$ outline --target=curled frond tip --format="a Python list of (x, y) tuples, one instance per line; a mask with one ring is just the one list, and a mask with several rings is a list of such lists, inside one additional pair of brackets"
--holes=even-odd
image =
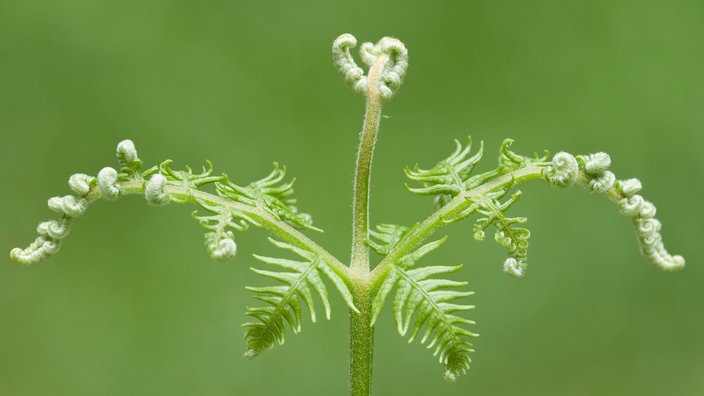
[(384, 37), (375, 44), (370, 42), (363, 43), (360, 48), (360, 55), (364, 63), (370, 69), (366, 74), (362, 68), (357, 65), (350, 52), (357, 44), (356, 38), (352, 34), (341, 34), (333, 43), (332, 50), (334, 64), (348, 85), (356, 92), (366, 95), (376, 94), (385, 99), (390, 99), (396, 92), (402, 83), (408, 66), (408, 50), (400, 40), (390, 37)]

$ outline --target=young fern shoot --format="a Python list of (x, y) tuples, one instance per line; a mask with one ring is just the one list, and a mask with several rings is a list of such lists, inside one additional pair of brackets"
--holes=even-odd
[[(245, 310), (252, 321), (245, 324), (246, 358), (252, 358), (285, 341), (286, 327), (298, 334), (303, 322), (302, 306), (308, 309), (312, 323), (318, 318), (318, 299), (328, 320), (333, 309), (328, 298), (330, 285), (339, 292), (348, 307), (350, 320), (350, 395), (368, 395), (371, 389), (374, 325), (389, 299), (399, 334), (428, 346), (444, 367), (445, 379), (454, 380), (470, 368), (474, 322), (465, 314), (476, 307), (463, 301), (474, 293), (466, 289), (467, 282), (444, 279), (462, 266), (421, 264), (425, 256), (442, 246), (447, 237), (431, 238), (445, 225), (474, 217), (472, 232), (475, 240), (483, 240), (493, 229), (493, 239), (507, 250), (502, 271), (518, 279), (526, 275), (528, 239), (527, 219), (507, 214), (523, 194), (515, 186), (530, 180), (542, 180), (559, 189), (576, 185), (609, 199), (633, 223), (644, 258), (666, 272), (683, 268), (684, 257), (668, 253), (662, 242), (655, 206), (638, 194), (642, 188), (639, 179), (618, 179), (609, 169), (612, 161), (606, 153), (575, 155), (567, 153), (529, 157), (511, 151), (512, 139), (505, 139), (499, 150), (497, 168), (474, 175), (474, 168), (484, 156), (483, 144), (472, 154), (472, 139), (465, 145), (456, 140), (454, 151), (431, 168), (405, 168), (410, 193), (433, 196), (435, 210), (410, 226), (383, 223), (372, 229), (369, 217), (369, 198), (373, 153), (378, 134), (383, 102), (392, 98), (401, 86), (408, 66), (408, 51), (401, 41), (386, 36), (376, 43), (362, 43), (360, 55), (368, 71), (357, 65), (350, 51), (358, 43), (352, 35), (342, 34), (332, 45), (333, 62), (347, 84), (367, 101), (356, 161), (353, 198), (351, 257), (347, 265), (315, 242), (309, 234), (320, 232), (308, 214), (298, 211), (293, 194), (293, 180), (286, 181), (286, 169), (275, 164), (272, 172), (262, 179), (241, 186), (224, 174), (214, 174), (212, 162), (199, 173), (186, 166), (183, 170), (174, 170), (170, 159), (144, 170), (133, 141), (125, 139), (116, 146), (119, 169), (104, 167), (95, 175), (73, 174), (68, 181), (72, 194), (48, 199), (48, 205), (60, 218), (39, 223), (37, 237), (28, 247), (11, 249), (10, 258), (25, 265), (37, 263), (58, 252), (75, 219), (82, 216), (90, 205), (100, 200), (112, 201), (127, 195), (142, 195), (149, 205), (193, 204), (201, 208), (192, 215), (205, 230), (205, 249), (216, 262), (226, 262), (236, 255), (235, 231), (242, 232), (253, 226), (266, 230), (273, 245), (294, 255), (296, 259), (254, 255), (266, 268), (251, 268), (273, 285), (247, 288), (262, 305)], [(371, 263), (369, 248), (382, 256), (378, 263)]]

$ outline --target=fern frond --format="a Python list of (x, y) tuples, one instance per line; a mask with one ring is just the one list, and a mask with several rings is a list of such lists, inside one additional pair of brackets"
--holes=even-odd
[(389, 293), (396, 286), (396, 294), (394, 300), (394, 316), (399, 334), (405, 336), (411, 328), (410, 342), (414, 341), (425, 327), (420, 340), (420, 344), (427, 344), (427, 349), (434, 348), (434, 356), (438, 356), (439, 362), (445, 366), (444, 378), (452, 381), (468, 370), (471, 360), (468, 353), (473, 352), (469, 339), (478, 335), (460, 326), (475, 323), (454, 314), (457, 312), (471, 310), (475, 306), (456, 304), (450, 301), (473, 295), (473, 292), (464, 292), (448, 289), (464, 286), (468, 283), (432, 278), (432, 276), (450, 273), (460, 270), (461, 266), (431, 266), (407, 270), (394, 266), (380, 290)]
[(247, 230), (249, 225), (259, 226), (259, 224), (249, 216), (230, 207), (209, 205), (201, 200), (196, 199), (195, 202), (211, 214), (209, 215), (197, 215), (197, 211), (192, 212), (192, 217), (198, 221), (202, 227), (210, 231), (205, 234), (205, 242), (208, 253), (213, 260), (217, 262), (225, 262), (234, 257), (236, 253), (237, 247), (234, 239), (234, 235), (230, 229), (241, 231)]
[(405, 168), (405, 175), (412, 181), (422, 183), (422, 187), (408, 187), (408, 190), (414, 193), (424, 195), (436, 195), (435, 203), (439, 206), (443, 206), (453, 197), (458, 195), (463, 192), (467, 191), (469, 185), (475, 184), (470, 182), (470, 176), (475, 166), (483, 156), (483, 142), (480, 143), (480, 147), (478, 152), (470, 157), (471, 146), (472, 142), (470, 137), (468, 137), (468, 143), (464, 148), (458, 140), (455, 140), (456, 148), (454, 152), (447, 158), (437, 163), (433, 168), (427, 169), (420, 169), (417, 164), (413, 169)]
[(532, 165), (545, 167), (547, 155), (530, 157), (517, 154), (510, 150), (513, 140), (505, 138), (499, 151), (499, 165), (496, 169), (473, 176), (470, 175), (475, 165), (481, 158), (482, 148), (474, 156), (469, 157), (471, 142), (464, 149), (456, 140), (457, 148), (449, 157), (428, 170), (422, 170), (417, 167), (413, 170), (406, 169), (406, 175), (412, 180), (423, 183), (423, 187), (409, 188), (412, 193), (436, 195), (435, 202), (441, 207), (460, 194), (467, 192), (466, 197), (471, 203), (469, 207), (446, 214), (441, 219), (446, 223), (453, 223), (477, 212), (484, 217), (477, 220), (474, 226), (474, 237), (478, 240), (484, 239), (485, 230), (492, 224), (496, 225), (495, 240), (507, 249), (508, 257), (504, 263), (504, 272), (515, 277), (523, 277), (526, 268), (529, 231), (521, 225), (528, 221), (523, 217), (507, 217), (504, 212), (520, 197), (521, 191), (517, 192), (507, 201), (503, 203), (499, 201), (514, 185), (513, 179), (493, 187), (491, 190), (476, 194), (471, 191), (475, 188), (513, 171)]
[(128, 139), (119, 142), (116, 152), (117, 158), (120, 165), (120, 172), (130, 178), (139, 178), (138, 173), (142, 166), (142, 162), (138, 155), (134, 143)]
[(511, 151), (510, 148), (514, 141), (513, 139), (507, 138), (502, 143), (500, 148), (499, 163), (500, 167), (499, 168), (501, 174), (514, 170), (522, 168), (528, 165), (547, 165), (546, 161), (548, 160), (549, 154), (546, 150), (541, 157), (536, 152), (533, 157), (524, 156)]
[(213, 166), (211, 161), (206, 161), (207, 167), (202, 167), (202, 173), (198, 174), (194, 174), (192, 170), (189, 166), (185, 166), (185, 170), (181, 171), (171, 169), (172, 160), (166, 160), (159, 165), (159, 172), (170, 180), (172, 185), (179, 185), (191, 189), (198, 189), (204, 185), (221, 181), (226, 177), (224, 175), (212, 176)]
[(299, 213), (295, 206), (296, 200), (292, 198), (294, 179), (288, 182), (282, 183), (285, 176), (285, 168), (279, 168), (278, 164), (274, 163), (274, 170), (267, 176), (244, 187), (234, 184), (225, 176), (223, 182), (216, 183), (217, 195), (250, 205), (262, 208), (277, 218), (297, 227), (318, 231), (323, 231), (313, 226), (311, 216), (306, 213)]
[(432, 169), (421, 169), (416, 165), (413, 169), (405, 168), (405, 175), (413, 181), (422, 183), (422, 187), (408, 187), (408, 190), (414, 193), (424, 195), (435, 195), (435, 203), (437, 207), (442, 207), (455, 197), (464, 192), (468, 191), (508, 172), (522, 168), (530, 164), (539, 164), (544, 165), (547, 157), (547, 153), (541, 157), (536, 154), (534, 158), (520, 155), (510, 151), (513, 139), (505, 139), (501, 145), (499, 157), (499, 166), (493, 170), (471, 176), (475, 166), (481, 159), (483, 154), (483, 142), (476, 154), (470, 157), (471, 143), (471, 137), (468, 137), (468, 144), (463, 148), (459, 141), (455, 140), (456, 149), (450, 156), (439, 162)]
[(325, 275), (336, 287), (349, 307), (354, 311), (358, 312), (353, 303), (351, 293), (342, 279), (316, 253), (282, 242), (276, 241), (270, 238), (271, 243), (280, 248), (291, 251), (300, 257), (304, 261), (267, 257), (255, 255), (254, 257), (265, 264), (278, 267), (279, 271), (271, 271), (251, 268), (253, 272), (282, 283), (276, 286), (258, 287), (246, 287), (254, 293), (254, 298), (266, 303), (263, 307), (248, 308), (245, 314), (259, 321), (242, 324), (247, 330), (245, 335), (247, 346), (246, 357), (251, 359), (277, 344), (283, 344), (285, 337), (285, 321), (295, 334), (301, 330), (302, 315), (301, 299), (310, 313), (312, 323), (316, 321), (316, 311), (313, 292), (317, 293), (324, 307), (325, 317), (329, 319), (331, 310), (326, 286), (323, 282), (321, 273)]
[(474, 293), (454, 290), (454, 288), (466, 286), (467, 282), (462, 282), (433, 278), (438, 275), (448, 274), (459, 270), (462, 266), (431, 266), (409, 269), (423, 256), (439, 247), (447, 238), (443, 239), (426, 244), (403, 258), (393, 266), (381, 286), (372, 304), (372, 324), (374, 324), (383, 307), (385, 301), (395, 286), (396, 292), (394, 300), (394, 318), (400, 335), (404, 336), (411, 330), (409, 342), (415, 340), (425, 328), (420, 339), (421, 344), (427, 344), (427, 348), (434, 348), (434, 356), (438, 356), (439, 362), (445, 366), (444, 378), (452, 381), (468, 370), (471, 360), (468, 353), (473, 352), (469, 338), (478, 336), (460, 326), (475, 323), (454, 314), (457, 312), (471, 310), (475, 306), (456, 304), (451, 301), (473, 295)]
[(485, 230), (493, 224), (496, 229), (494, 236), (495, 241), (505, 247), (509, 256), (504, 263), (504, 273), (514, 277), (523, 277), (527, 266), (527, 250), (530, 231), (522, 226), (528, 219), (524, 217), (507, 217), (505, 213), (521, 196), (521, 191), (517, 191), (504, 203), (499, 200), (509, 191), (507, 189), (490, 193), (477, 199), (472, 206), (482, 217), (476, 220), (473, 228), (475, 240), (483, 240), (485, 236)]

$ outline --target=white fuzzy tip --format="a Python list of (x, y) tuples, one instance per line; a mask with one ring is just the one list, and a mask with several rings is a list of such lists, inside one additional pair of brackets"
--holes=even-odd
[(630, 197), (641, 191), (642, 187), (640, 180), (635, 178), (619, 181), (618, 184), (620, 190), (626, 197)]
[(545, 175), (550, 184), (557, 187), (567, 187), (573, 184), (576, 180), (579, 173), (579, 167), (576, 159), (572, 154), (565, 152), (559, 152), (552, 158), (552, 163), (547, 169), (546, 167)]
[(120, 190), (117, 183), (118, 179), (118, 172), (114, 169), (110, 167), (105, 167), (98, 172), (97, 179), (97, 183), (101, 193), (101, 197), (107, 200), (115, 200), (119, 198), (120, 194)]
[(641, 206), (646, 202), (642, 196), (636, 194), (630, 197), (621, 199), (618, 203), (620, 213), (630, 218), (636, 218), (640, 214)]
[[(375, 44), (367, 42), (361, 45), (360, 52), (362, 60), (371, 69), (378, 61), (382, 60), (381, 68), (376, 76), (375, 87), (370, 88), (371, 92), (376, 89), (383, 99), (389, 99), (395, 94), (404, 79), (408, 65), (408, 50), (400, 40), (390, 37), (384, 37)], [(365, 74), (363, 69), (358, 66), (350, 53), (350, 49), (354, 48), (357, 44), (356, 38), (349, 34), (342, 34), (333, 42), (332, 51), (334, 64), (349, 86), (358, 93), (367, 94), (367, 86), (372, 73)]]
[(127, 139), (118, 143), (117, 148), (117, 157), (123, 169), (126, 168), (134, 172), (138, 171), (141, 167), (142, 163), (138, 156), (138, 154), (134, 144), (131, 140)]
[(71, 195), (67, 195), (62, 197), (53, 197), (48, 200), (48, 207), (52, 210), (56, 212), (72, 218), (79, 217), (87, 210), (88, 202), (86, 199)]
[(166, 193), (164, 188), (167, 181), (166, 177), (161, 174), (156, 173), (158, 174), (154, 174), (146, 184), (145, 189), (145, 198), (150, 205), (155, 206), (159, 206), (164, 205), (169, 203), (170, 197), (168, 193)]
[(357, 46), (357, 40), (353, 35), (345, 33), (341, 35), (334, 40), (332, 48), (333, 62), (338, 71), (348, 85), (355, 91), (361, 93), (365, 92), (367, 78), (362, 69), (356, 64), (349, 50)]
[(611, 189), (614, 186), (616, 179), (615, 175), (611, 171), (605, 170), (598, 176), (594, 178), (589, 181), (589, 185), (592, 191), (598, 193), (605, 193)]
[(17, 248), (12, 249), (10, 253), (10, 258), (14, 261), (24, 265), (30, 265), (35, 264), (58, 252), (60, 247), (60, 241), (51, 239), (44, 236), (38, 236), (32, 244), (25, 249)]
[(505, 274), (513, 278), (523, 278), (525, 274), (526, 267), (527, 267), (526, 263), (524, 259), (517, 259), (512, 257), (508, 257), (505, 261), (503, 265), (503, 270)]
[(605, 172), (610, 167), (611, 163), (610, 157), (607, 153), (601, 152), (597, 152), (599, 153), (591, 154), (586, 156), (582, 156), (584, 162), (585, 172), (592, 176), (598, 176)]
[(668, 253), (664, 246), (660, 232), (661, 224), (657, 219), (651, 218), (642, 218), (634, 220), (642, 253), (648, 261), (665, 271), (674, 271), (682, 269), (685, 264), (685, 259), (679, 255), (672, 255)]
[(234, 240), (234, 237), (231, 231), (227, 231), (224, 235), (206, 235), (206, 239), (208, 240), (207, 247), (208, 253), (214, 261), (222, 263), (227, 262), (235, 256), (237, 251), (237, 246)]
[(73, 192), (80, 196), (86, 195), (95, 184), (96, 178), (82, 173), (77, 173), (79, 174), (74, 174), (70, 177), (68, 182), (69, 186)]

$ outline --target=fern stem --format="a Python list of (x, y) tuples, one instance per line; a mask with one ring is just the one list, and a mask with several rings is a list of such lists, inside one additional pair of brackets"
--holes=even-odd
[(516, 183), (542, 178), (543, 167), (531, 165), (507, 173), (491, 181), (459, 195), (450, 202), (435, 212), (409, 231), (394, 247), (372, 272), (372, 284), (379, 286), (395, 262), (408, 252), (412, 251), (446, 223), (443, 219), (451, 218), (453, 214), (458, 214), (471, 205), (467, 197), (482, 195), (512, 181)]
[[(267, 230), (289, 244), (314, 252), (319, 255), (321, 259), (328, 263), (333, 271), (340, 276), (349, 277), (349, 268), (343, 264), (333, 255), (294, 227), (277, 218), (261, 208), (248, 205), (202, 191), (174, 185), (167, 185), (163, 188), (168, 194), (182, 202), (198, 200), (207, 204), (221, 206), (235, 209), (240, 212), (245, 214), (258, 223), (262, 228)], [(126, 195), (137, 194), (144, 195), (145, 185), (144, 181), (134, 180), (119, 183), (121, 193)], [(100, 198), (100, 191), (95, 187), (85, 196), (91, 202)]]
[(371, 177), (371, 166), (373, 158), (373, 154), (378, 132), (382, 106), (382, 97), (378, 87), (378, 81), (381, 69), (388, 60), (388, 56), (379, 56), (377, 61), (370, 69), (366, 97), (366, 108), (362, 130), (360, 136), (360, 143), (356, 159), (353, 204), (353, 227), (351, 269), (360, 273), (369, 273), (369, 249), (366, 243), (369, 231), (369, 188)]
[(350, 396), (369, 396), (371, 389), (373, 355), (374, 333), (374, 326), (371, 325), (372, 313), (372, 305), (374, 294), (367, 279), (361, 280), (356, 279), (351, 282), (352, 286), (351, 291), (354, 297), (354, 304), (358, 308), (359, 313), (350, 310)]

